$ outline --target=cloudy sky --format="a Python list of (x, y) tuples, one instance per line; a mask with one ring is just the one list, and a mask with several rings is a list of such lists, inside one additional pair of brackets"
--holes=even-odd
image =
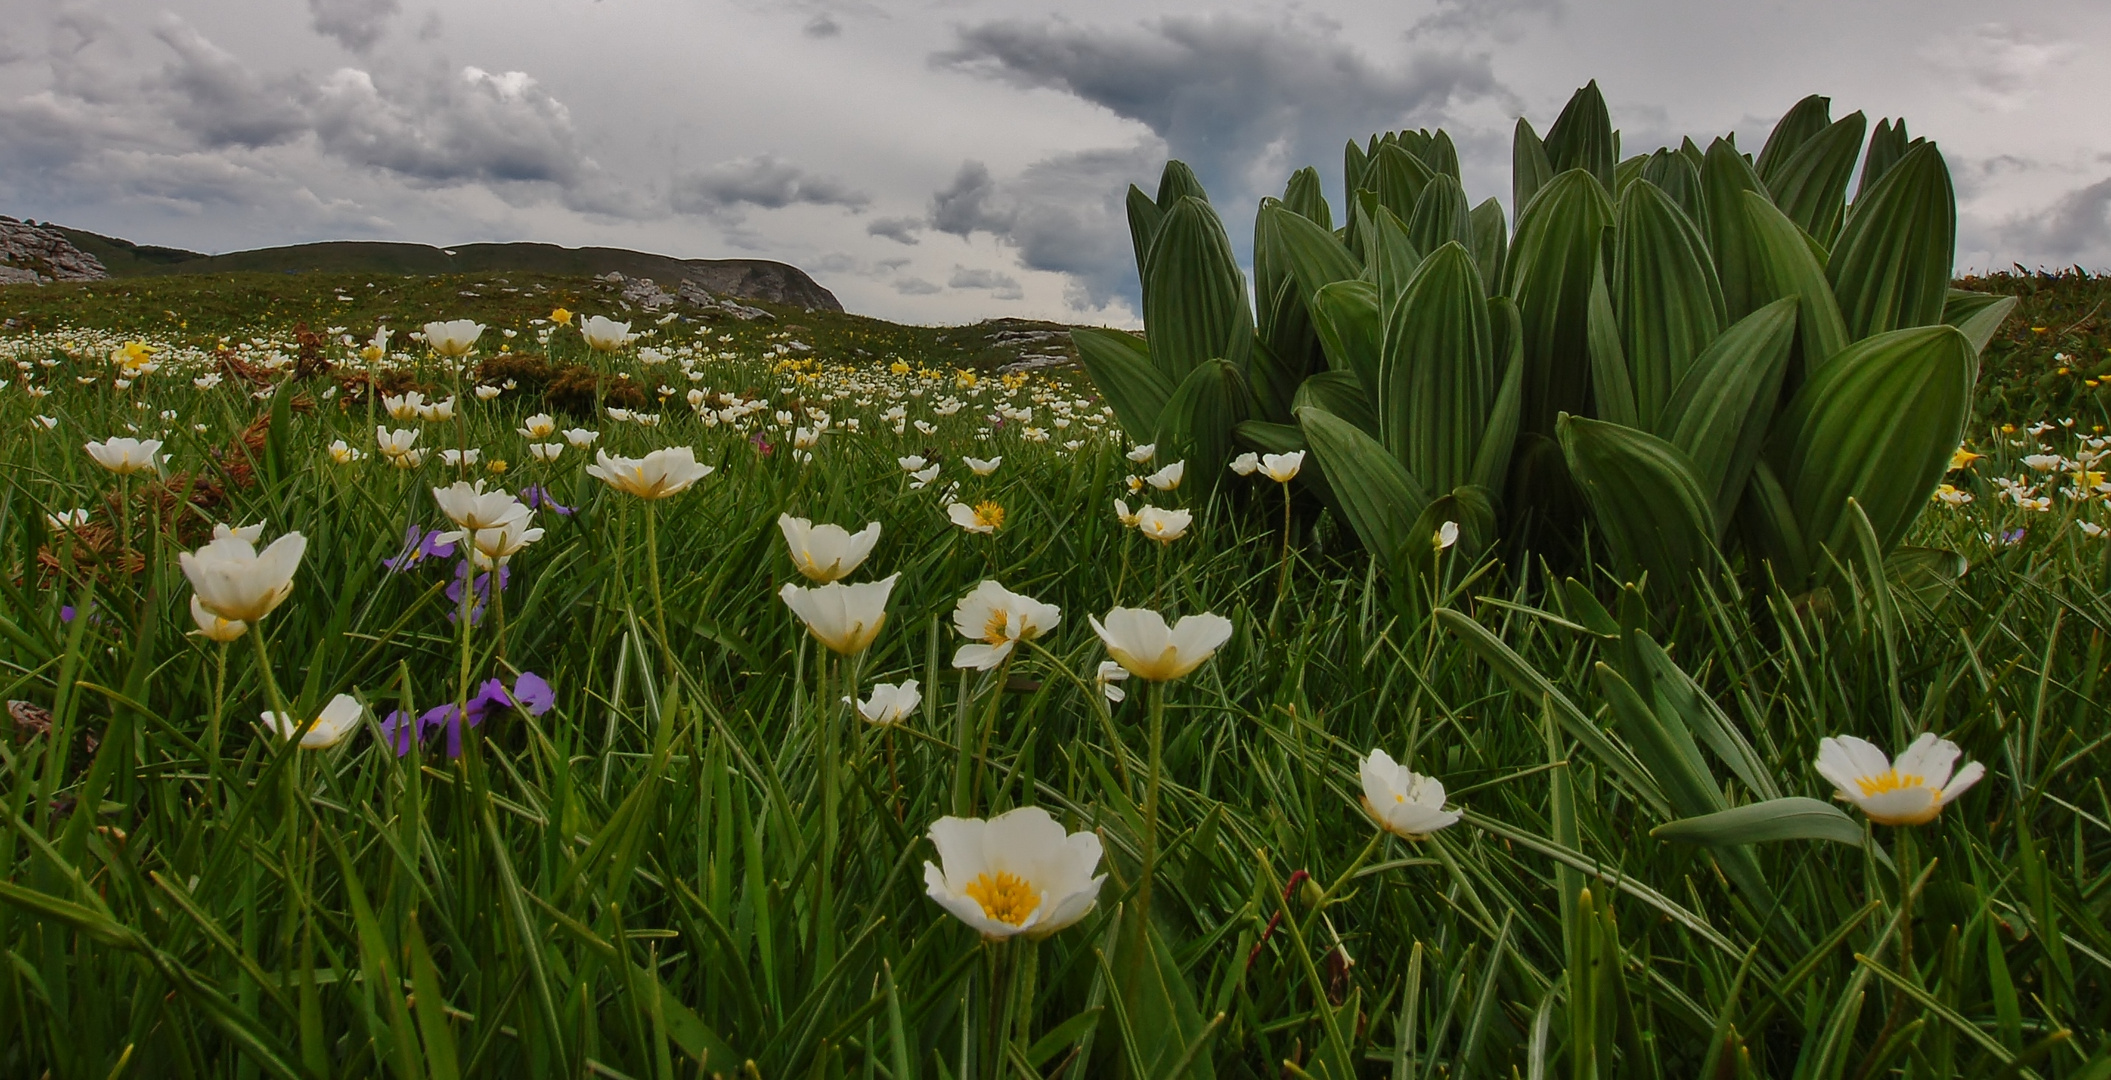
[(1445, 125), (1459, 145), (1470, 195), (1508, 197), (1508, 131), (1521, 114), (1544, 130), (1574, 87), (1599, 79), (1628, 152), (1729, 130), (1755, 150), (1773, 119), (1806, 92), (1830, 94), (1836, 115), (1900, 116), (1946, 150), (1963, 211), (1958, 266), (2111, 264), (2111, 4), (2096, 0), (1768, 0), (1314, 0), (1240, 5), (1193, 0), (96, 0), (0, 0), (0, 212), (210, 252), (323, 239), (522, 240), (625, 246), (685, 257), (772, 257), (804, 267), (855, 311), (913, 322), (954, 322), (1007, 314), (1131, 325), (1136, 281), (1119, 196), (1132, 181), (1151, 189), (1167, 156), (1193, 164), (1244, 252), (1254, 203), (1302, 165), (1318, 165), (1338, 203), (1342, 143), (1380, 129)]

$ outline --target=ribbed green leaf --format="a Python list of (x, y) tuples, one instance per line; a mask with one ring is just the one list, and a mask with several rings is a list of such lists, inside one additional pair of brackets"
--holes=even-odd
[(1435, 176), (1434, 172), (1418, 158), (1395, 143), (1381, 146), (1373, 157), (1364, 177), (1363, 187), (1375, 193), (1381, 206), (1391, 210), (1404, 221), (1410, 218), (1422, 191)]
[(1588, 398), (1590, 374), (1586, 337), (1589, 296), (1604, 232), (1613, 223), (1613, 207), (1602, 185), (1587, 171), (1571, 170), (1556, 176), (1534, 199), (1520, 224), (1507, 261), (1508, 293), (1517, 302), (1524, 328), (1525, 369), (1521, 425), (1524, 432), (1551, 433), (1557, 412), (1582, 412)]
[(1787, 491), (1763, 455), (1754, 466), (1739, 513), (1739, 521), (1750, 549), (1771, 568), (1773, 577), (1785, 588), (1801, 591), (1809, 581), (1811, 566), (1806, 553), (1808, 547), (1802, 525), (1797, 519)]
[(1826, 270), (1850, 336), (1856, 340), (1893, 330), (1940, 323), (1952, 269), (1957, 225), (1955, 196), (1947, 166), (1934, 143), (1922, 143), (1912, 148), (1856, 203), (1834, 249)]
[(1382, 340), (1383, 321), (1377, 285), (1360, 280), (1334, 282), (1316, 291), (1312, 303), (1313, 321), (1330, 368), (1357, 377), (1371, 400), (1376, 401)]
[(1315, 168), (1308, 166), (1293, 173), (1286, 187), (1282, 202), (1285, 207), (1315, 223), (1323, 230), (1332, 231), (1331, 212), (1324, 195), (1319, 174)]
[(1711, 750), (1752, 792), (1762, 798), (1778, 797), (1779, 791), (1772, 768), (1725, 713), (1688, 673), (1679, 667), (1656, 641), (1646, 634), (1637, 632), (1627, 638), (1644, 669), (1659, 716), (1679, 716), (1692, 735)]
[(1437, 174), (1449, 177), (1455, 181), (1462, 179), (1459, 157), (1454, 142), (1445, 130), (1439, 129), (1431, 137), (1426, 147), (1418, 152), (1418, 156)]
[(1746, 240), (1756, 274), (1752, 298), (1769, 302), (1790, 296), (1799, 300), (1797, 342), (1786, 379), (1791, 390), (1848, 345), (1848, 334), (1821, 264), (1811, 248), (1808, 236), (1759, 193), (1749, 192), (1741, 196), (1745, 214)]
[(1071, 333), (1083, 369), (1114, 412), (1125, 433), (1132, 441), (1147, 442), (1155, 435), (1160, 415), (1176, 387), (1152, 363), (1148, 343), (1132, 335), (1114, 330), (1078, 328)]
[(1411, 237), (1405, 221), (1381, 205), (1370, 219), (1372, 227), (1367, 234), (1363, 279), (1377, 285), (1380, 310), (1389, 309), (1405, 289), (1422, 262), (1424, 251)]
[(1587, 316), (1586, 343), (1591, 372), (1594, 409), (1599, 419), (1639, 429), (1644, 427), (1636, 400), (1632, 374), (1621, 339), (1622, 335), (1603, 264), (1594, 269)]
[(1347, 140), (1344, 150), (1344, 214), (1346, 219), (1355, 200), (1354, 193), (1360, 188), (1364, 187), (1363, 179), (1368, 167), (1368, 156), (1365, 148), (1353, 140)]
[(1814, 94), (1797, 102), (1776, 124), (1770, 132), (1757, 160), (1757, 173), (1771, 192), (1774, 179), (1789, 160), (1806, 144), (1831, 124), (1829, 110), (1830, 98)]
[(1491, 197), (1473, 208), (1470, 215), (1473, 232), (1472, 249), (1488, 295), (1497, 295), (1502, 288), (1504, 259), (1507, 253), (1508, 241), (1505, 213), (1500, 203)]
[[(1673, 200), (1697, 226), (1705, 225), (1708, 220), (1699, 167), (1683, 151), (1660, 149), (1650, 155), (1640, 177), (1654, 184)], [(1692, 146), (1690, 138), (1685, 145)]]
[(1457, 241), (1471, 257), (1476, 242), (1471, 208), (1465, 192), (1456, 179), (1440, 173), (1425, 187), (1408, 224), (1408, 233), (1417, 250), (1426, 253), (1433, 252), (1448, 242)]
[(1631, 184), (1620, 200), (1610, 290), (1642, 430), (1659, 431), (1658, 418), (1673, 389), (1684, 379), (1695, 358), (1717, 337), (1726, 321), (1722, 294), (1700, 230), (1667, 194), (1644, 179)]
[[(1377, 397), (1380, 439), (1414, 477), (1432, 491), (1446, 491), (1472, 481), (1473, 467), (1496, 391), (1496, 371), (1487, 300), (1471, 254), (1460, 242), (1444, 243), (1425, 260), (1404, 293), (1385, 314)], [(1444, 177), (1430, 187), (1433, 192), (1450, 180)]]
[(1554, 172), (1542, 143), (1527, 120), (1520, 116), (1514, 128), (1512, 155), (1512, 186), (1513, 192), (1512, 211), (1516, 220), (1521, 221), (1524, 213), (1539, 190), (1552, 179)]
[(1648, 161), (1648, 155), (1637, 155), (1620, 160), (1615, 166), (1613, 192), (1616, 201), (1634, 181), (1641, 178)]
[(1831, 804), (1812, 798), (1792, 796), (1755, 803), (1663, 824), (1651, 830), (1651, 835), (1663, 839), (1711, 845), (1735, 845), (1792, 840), (1825, 840), (1860, 848), (1865, 840), (1864, 829), (1859, 823)]
[(1324, 410), (1308, 407), (1296, 413), (1312, 454), (1341, 503), (1345, 519), (1368, 550), (1390, 565), (1408, 539), (1412, 525), (1430, 501), (1426, 493), (1384, 447), (1352, 424)]
[(1154, 439), (1163, 460), (1186, 460), (1188, 471), (1211, 486), (1220, 481), (1233, 452), (1232, 430), (1237, 423), (1248, 419), (1251, 395), (1243, 375), (1229, 361), (1214, 359), (1202, 362), (1175, 389), (1162, 411)]
[(1603, 662), (1594, 665), (1594, 674), (1625, 742), (1656, 778), (1675, 812), (1688, 816), (1711, 813), (1724, 808), (1724, 799), (1691, 733), (1680, 718), (1660, 716), (1621, 674)]
[(1781, 211), (1823, 245), (1830, 246), (1836, 237), (1844, 211), (1847, 185), (1852, 177), (1866, 127), (1866, 117), (1859, 110), (1834, 123), (1808, 140), (1775, 171), (1765, 174), (1768, 190)]
[(1292, 405), (1292, 413), (1307, 406), (1318, 407), (1352, 424), (1375, 439), (1380, 438), (1380, 422), (1375, 400), (1368, 395), (1359, 379), (1349, 372), (1329, 371), (1309, 377), (1299, 386)]
[(1326, 285), (1357, 278), (1362, 271), (1358, 261), (1329, 229), (1283, 204), (1265, 204), (1256, 218), (1256, 264), (1258, 268), (1263, 250), (1268, 251), (1270, 261), (1295, 282), (1304, 303), (1309, 304), (1314, 293)]
[(1325, 359), (1307, 310), (1297, 299), (1294, 284), (1284, 281), (1270, 306), (1264, 334), (1257, 337), (1248, 364), (1248, 378), (1260, 416), (1280, 422), (1288, 419), (1291, 400), (1297, 386), (1312, 375), (1325, 370)]
[(1138, 275), (1141, 279), (1152, 242), (1155, 238), (1163, 216), (1157, 204), (1137, 186), (1132, 184), (1128, 189), (1126, 200), (1127, 217)]
[(1192, 195), (1180, 197), (1168, 207), (1148, 256), (1142, 283), (1143, 312), (1154, 363), (1166, 378), (1176, 384), (1207, 359), (1224, 358), (1243, 369), (1250, 353), (1254, 330), (1244, 279), (1218, 216), (1206, 201)]
[(1630, 581), (1642, 572), (1674, 589), (1711, 554), (1716, 530), (1712, 501), (1696, 475), (1690, 457), (1663, 439), (1623, 426), (1564, 415), (1558, 426), (1558, 437), (1572, 476), (1581, 488), (1620, 571)]
[(1611, 190), (1615, 181), (1614, 168), (1618, 156), (1617, 135), (1612, 129), (1608, 109), (1597, 83), (1593, 80), (1575, 92), (1545, 136), (1544, 143), (1547, 158), (1556, 174), (1573, 169), (1587, 170), (1607, 191)]
[(1905, 121), (1901, 118), (1894, 122), (1887, 119), (1880, 120), (1871, 135), (1857, 186), (1856, 200), (1860, 199), (1863, 192), (1870, 191), (1882, 177), (1910, 149)]
[(1955, 327), (1941, 325), (1889, 332), (1854, 343), (1804, 383), (1777, 424), (1767, 451), (1804, 537), (1806, 566), (1821, 566), (1820, 545), (1844, 556), (1853, 543), (1844, 510), (1849, 497), (1860, 502), (1885, 553), (1897, 545), (1928, 500), (1958, 444), (1969, 401), (1974, 357), (1969, 340)]
[(1475, 457), (1471, 475), (1473, 484), (1493, 493), (1501, 491), (1508, 476), (1510, 461), (1518, 437), (1522, 392), (1523, 359), (1522, 328), (1516, 305), (1506, 297), (1496, 296), (1489, 299), (1492, 355), (1501, 374), (1496, 393)]
[(1207, 196), (1199, 179), (1187, 164), (1178, 160), (1169, 160), (1163, 168), (1155, 202), (1162, 211), (1170, 211), (1173, 204), (1183, 197), (1193, 197), (1208, 202)]
[(1727, 525), (1739, 502), (1774, 415), (1795, 334), (1797, 299), (1788, 296), (1754, 312), (1722, 333), (1697, 360), (1666, 403), (1653, 430), (1689, 455), (1704, 489), (1710, 492), (1718, 526)]
[(1942, 321), (1963, 331), (1972, 345), (1975, 355), (1982, 353), (1988, 343), (2019, 302), (2016, 297), (1952, 289), (1947, 291)]
[(1707, 233), (1724, 297), (1727, 318), (1732, 321), (1742, 318), (1773, 297), (1760, 298), (1765, 289), (1761, 272), (1756, 268), (1744, 216), (1742, 192), (1755, 191), (1766, 197), (1766, 190), (1748, 161), (1725, 139), (1715, 139), (1706, 152), (1701, 173), (1703, 195), (1708, 212)]

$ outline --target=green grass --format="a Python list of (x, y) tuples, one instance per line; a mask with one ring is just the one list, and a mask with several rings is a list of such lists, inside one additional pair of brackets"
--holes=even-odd
[[(718, 471), (653, 517), (665, 636), (654, 608), (644, 506), (587, 478), (579, 451), (532, 463), (516, 426), (547, 403), (524, 386), (422, 428), (424, 445), (477, 447), (574, 509), (515, 561), (502, 603), (464, 639), (447, 621), (444, 560), (388, 574), (407, 527), (442, 524), (429, 489), (455, 471), (330, 461), (333, 440), (371, 451), (376, 406), (317, 374), (258, 399), (238, 380), (192, 387), (224, 334), (252, 364), (311, 328), (470, 315), (516, 330), (527, 353), (550, 306), (622, 315), (585, 283), (510, 274), (510, 295), (461, 279), (261, 278), (136, 281), (0, 294), (17, 334), (0, 342), (51, 394), (0, 393), (2, 696), (50, 709), (53, 729), (0, 744), (0, 1074), (35, 1076), (1169, 1076), (1491, 1077), (2105, 1077), (2111, 796), (2104, 788), (2111, 545), (2079, 526), (2111, 526), (2104, 500), (2068, 498), (2020, 462), (2042, 444), (2072, 457), (2105, 419), (2098, 394), (2051, 359), (2102, 330), (2061, 321), (2103, 283), (2020, 279), (2022, 330), (1989, 356), (1964, 506), (1930, 505), (1909, 542), (1959, 551), (1971, 568), (1953, 587), (1906, 591), (1849, 563), (1824, 595), (1786, 596), (1745, 571), (1679, 596), (1536, 560), (1447, 568), (1447, 592), (1420, 596), (1380, 580), (1345, 528), (1299, 501), (1286, 591), (1278, 592), (1281, 497), (1272, 483), (1192, 477), (1166, 501), (1195, 511), (1193, 531), (1162, 550), (1119, 526), (1108, 507), (1134, 468), (1113, 438), (1050, 422), (1090, 388), (1046, 375), (969, 394), (952, 369), (990, 363), (989, 328), (913, 328), (815, 312), (793, 327), (669, 325), (645, 343), (677, 359), (590, 361), (565, 332), (555, 354), (674, 389), (655, 428), (576, 415), (617, 454), (687, 444)], [(1928, 826), (1714, 851), (1649, 835), (1671, 818), (1661, 738), (1699, 730), (1698, 766), (1729, 804), (1832, 793), (1809, 767), (1820, 737), (1856, 733), (1894, 750), (1923, 729), (1955, 739), (1990, 775)], [(1025, 805), (1102, 836), (1109, 877), (1093, 915), (1035, 946), (989, 947), (922, 894), (932, 820)], [(1091, 681), (1104, 652), (1085, 620), (1118, 604), (1230, 616), (1235, 635), (1207, 665), (1164, 690), (1162, 851), (1147, 921), (1137, 912), (1152, 695), (1135, 680), (1110, 710)], [(886, 531), (856, 581), (900, 573), (878, 643), (853, 664), (825, 661), (774, 594), (794, 574), (773, 520), (784, 512)], [(222, 520), (311, 538), (291, 599), (231, 648), (193, 636), (178, 558)], [(471, 681), (533, 670), (557, 691), (552, 711), (487, 721), (462, 759), (390, 754), (371, 720), (460, 698), (465, 641)], [(953, 672), (952, 604), (984, 577), (1062, 607), (1062, 623), (1003, 671)], [(1357, 761), (1374, 746), (1443, 781), (1466, 820), (1419, 843), (1380, 834), (1358, 803)], [(259, 734), (264, 658), (300, 716), (342, 691), (367, 704), (371, 727), (329, 751), (299, 751)], [(169, 433), (169, 480), (123, 483), (95, 468), (79, 444), (128, 428)], [(848, 685), (921, 681), (922, 712), (886, 735), (833, 705)], [(746, 430), (698, 423), (680, 397), (692, 385), (771, 399)], [(128, 336), (170, 342), (162, 369), (120, 392), (102, 356)], [(945, 520), (945, 487), (1008, 510), (996, 536), (968, 536)], [(803, 463), (775, 411), (836, 422)], [(2042, 484), (2054, 508), (2036, 513), (2000, 496), (1995, 476)], [(942, 480), (916, 490), (894, 459), (912, 452), (943, 459)], [(72, 544), (43, 518), (79, 506), (101, 530)], [(415, 355), (407, 377), (445, 393), (453, 376)], [(894, 434), (881, 412), (894, 403), (935, 429)], [(999, 400), (1034, 409), (1033, 421), (978, 422)], [(828, 775), (840, 776), (838, 830), (826, 834)], [(957, 463), (989, 452), (1006, 460), (986, 479)]]

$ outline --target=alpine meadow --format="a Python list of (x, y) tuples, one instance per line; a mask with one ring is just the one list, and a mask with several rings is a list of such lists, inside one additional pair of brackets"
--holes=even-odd
[(1126, 197), (1145, 331), (1069, 327), (1066, 349), (1021, 360), (997, 341), (1066, 341), (1062, 326), (916, 327), (784, 303), (638, 310), (609, 280), (537, 271), (208, 273), (0, 287), (0, 570), (0, 1075), (37, 1078), (722, 1077), (752, 1080), (2053, 1078), (2111, 1080), (2111, 655), (2111, 284), (2082, 270), (1956, 277), (1958, 198), (1936, 142), (1813, 95), (1791, 107), (1758, 149), (1704, 135), (1628, 157), (1595, 82), (1542, 129), (1517, 121), (1507, 192), (1467, 192), (1449, 133), (1406, 129), (1347, 143), (1339, 192), (1306, 167), (1260, 205), (1245, 266), (1194, 170), (1177, 160)]

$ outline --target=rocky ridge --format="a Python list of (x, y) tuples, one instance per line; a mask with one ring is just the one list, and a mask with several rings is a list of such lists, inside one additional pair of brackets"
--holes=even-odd
[(52, 281), (94, 281), (110, 277), (108, 271), (96, 257), (80, 250), (63, 234), (54, 229), (0, 215), (0, 284), (41, 284)]

